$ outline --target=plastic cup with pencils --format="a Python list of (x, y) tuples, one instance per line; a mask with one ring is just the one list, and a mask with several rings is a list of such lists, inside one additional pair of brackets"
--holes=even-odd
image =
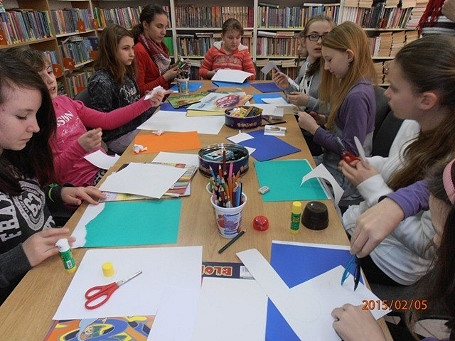
[(247, 201), (247, 197), (245, 193), (242, 192), (242, 194), (239, 205), (232, 207), (232, 205), (228, 203), (223, 203), (219, 201), (215, 195), (211, 195), (211, 203), (214, 208), (215, 212), (215, 216), (217, 224), (218, 230), (221, 236), (225, 238), (233, 238), (237, 236), (240, 231), (241, 222), (242, 216), (242, 212), (244, 208)]

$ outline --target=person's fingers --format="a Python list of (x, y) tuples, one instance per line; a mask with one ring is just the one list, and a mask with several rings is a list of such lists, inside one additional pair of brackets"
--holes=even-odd
[(360, 228), (357, 225), (351, 237), (351, 245), (350, 252), (351, 254), (355, 254), (359, 256), (360, 251), (361, 251), (368, 239), (368, 238), (367, 234), (362, 233)]
[(339, 320), (340, 316), (343, 311), (343, 308), (342, 307), (338, 307), (334, 309), (333, 309), (331, 313), (331, 316), (337, 321)]

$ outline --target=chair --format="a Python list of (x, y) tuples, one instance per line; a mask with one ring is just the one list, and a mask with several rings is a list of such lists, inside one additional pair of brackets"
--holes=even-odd
[(384, 95), (385, 89), (378, 86), (375, 89), (376, 106), (375, 127), (373, 138), (372, 155), (383, 156), (388, 156), (389, 151), (395, 137), (401, 127), (402, 121), (394, 116), (392, 111), (388, 104), (388, 100)]
[(87, 88), (86, 88), (80, 92), (76, 95), (74, 99), (82, 101), (87, 107), (88, 104), (90, 99)]

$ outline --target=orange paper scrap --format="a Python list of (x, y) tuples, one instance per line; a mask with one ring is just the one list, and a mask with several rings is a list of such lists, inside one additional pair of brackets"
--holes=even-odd
[(177, 151), (193, 149), (200, 149), (201, 145), (197, 131), (193, 131), (189, 132), (165, 132), (160, 135), (151, 134), (141, 135), (136, 136), (134, 143), (147, 147), (147, 151), (143, 151), (140, 153), (153, 153), (163, 151)]

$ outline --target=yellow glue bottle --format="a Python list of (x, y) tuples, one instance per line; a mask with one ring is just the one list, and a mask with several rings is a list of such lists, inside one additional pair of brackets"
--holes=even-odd
[(302, 206), (301, 202), (295, 201), (292, 203), (291, 218), (291, 223), (290, 225), (291, 233), (297, 233), (299, 230), (300, 225), (300, 221)]
[(77, 266), (72, 254), (68, 241), (66, 238), (62, 238), (57, 241), (56, 246), (58, 247), (63, 263), (64, 266), (67, 272), (71, 273), (75, 272)]

